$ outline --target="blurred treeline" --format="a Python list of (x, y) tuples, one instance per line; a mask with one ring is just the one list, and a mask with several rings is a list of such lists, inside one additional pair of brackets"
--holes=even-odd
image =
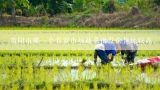
[(99, 12), (112, 13), (115, 11), (126, 11), (130, 9), (131, 7), (135, 6), (142, 10), (143, 11), (153, 10), (155, 7), (159, 7), (160, 3), (160, 0), (0, 0), (0, 15), (6, 14), (11, 15), (29, 16), (46, 16), (44, 15), (52, 16), (56, 14), (63, 13), (61, 14), (70, 13), (85, 12), (90, 13), (95, 12)]

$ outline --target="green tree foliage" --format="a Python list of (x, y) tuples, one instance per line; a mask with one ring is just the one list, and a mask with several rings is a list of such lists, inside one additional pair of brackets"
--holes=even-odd
[(114, 13), (112, 12), (116, 11), (115, 5), (115, 1), (114, 0), (110, 0), (106, 2), (105, 3), (102, 9), (104, 11), (102, 12), (110, 13)]
[(59, 13), (64, 13), (69, 12), (69, 14), (72, 10), (72, 5), (73, 1), (71, 0), (49, 0), (48, 3), (48, 8), (47, 8), (49, 13), (52, 15)]
[(11, 14), (11, 15), (15, 14), (15, 12), (18, 8), (18, 11), (22, 11), (22, 15), (27, 16), (38, 16), (47, 14), (54, 15), (60, 13), (70, 13), (74, 11), (75, 12), (81, 12), (89, 10), (102, 10), (105, 12), (114, 12), (116, 8), (117, 10), (123, 8), (122, 10), (128, 10), (131, 8), (129, 7), (137, 6), (141, 9), (146, 10), (149, 8), (153, 7), (153, 5), (160, 5), (160, 0), (0, 0), (0, 14), (5, 13)]
[(30, 7), (30, 2), (27, 0), (15, 0), (17, 5), (17, 8), (22, 8), (23, 7), (29, 9)]
[(30, 6), (30, 2), (27, 0), (16, 0), (16, 5), (17, 3), (16, 8), (17, 9), (23, 10), (22, 11), (24, 16), (26, 16), (27, 13), (30, 13), (29, 10), (31, 7)]
[(85, 1), (87, 0), (74, 0), (74, 10), (77, 11), (82, 11), (86, 8), (85, 7), (86, 2)]
[(2, 15), (4, 8), (4, 0), (0, 0), (0, 15)]
[(11, 15), (15, 14), (15, 10), (18, 9), (23, 9), (24, 8), (29, 9), (30, 6), (28, 0), (0, 0), (0, 10), (1, 12), (5, 12), (11, 14)]
[(30, 4), (34, 6), (41, 5), (39, 4), (43, 4), (47, 5), (48, 1), (49, 0), (29, 0)]
[(96, 8), (100, 10), (103, 4), (104, 0), (73, 0), (74, 2), (73, 7), (75, 12), (76, 11), (83, 11), (91, 9)]
[(89, 9), (93, 10), (91, 9), (96, 10), (99, 11), (97, 12), (101, 11), (103, 4), (104, 6), (104, 1), (106, 0), (86, 0), (86, 5), (85, 5), (89, 11)]
[(4, 6), (5, 12), (6, 12), (13, 15), (15, 13), (16, 1), (14, 0), (5, 0), (3, 4)]
[(160, 5), (160, 0), (154, 0), (154, 4), (155, 3), (158, 5)]
[[(127, 11), (131, 9), (131, 7), (137, 6), (135, 7), (137, 7), (141, 10), (146, 12), (148, 10), (152, 8), (154, 4), (153, 1), (154, 0), (115, 0), (116, 2), (116, 7), (117, 5), (118, 9), (120, 8), (125, 11), (127, 10)], [(117, 2), (118, 1), (118, 4)], [(122, 4), (122, 2), (123, 2), (123, 3)]]

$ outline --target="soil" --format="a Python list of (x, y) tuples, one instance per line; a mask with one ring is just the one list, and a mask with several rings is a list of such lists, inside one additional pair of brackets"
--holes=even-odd
[(88, 15), (58, 15), (51, 17), (46, 16), (40, 17), (29, 17), (17, 16), (13, 17), (8, 15), (9, 16), (6, 16), (0, 17), (0, 26), (26, 26), (24, 27), (31, 26), (35, 26), (42, 27), (40, 26), (57, 27), (93, 27), (110, 28), (160, 28), (160, 15), (158, 16), (146, 16), (140, 13), (134, 14), (123, 12), (117, 12), (115, 13), (109, 14), (103, 13), (99, 13)]

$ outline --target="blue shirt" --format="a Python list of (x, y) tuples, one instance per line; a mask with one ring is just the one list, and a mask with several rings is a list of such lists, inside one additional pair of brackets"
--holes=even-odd
[(116, 46), (113, 41), (107, 40), (100, 40), (102, 41), (98, 41), (97, 44), (103, 44), (105, 48), (105, 51), (107, 55), (112, 54), (114, 57), (116, 54)]

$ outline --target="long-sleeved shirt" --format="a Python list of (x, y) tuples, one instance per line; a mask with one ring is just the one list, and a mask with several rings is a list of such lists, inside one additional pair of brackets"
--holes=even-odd
[(128, 40), (123, 40), (119, 41), (119, 43), (121, 47), (121, 52), (123, 56), (125, 52), (126, 54), (127, 52), (125, 51), (133, 52), (137, 51), (138, 47), (138, 46), (135, 42)]
[(100, 40), (102, 41), (98, 41), (96, 46), (96, 50), (105, 50), (105, 51), (107, 55), (112, 54), (113, 56), (116, 55), (116, 46), (114, 42), (109, 40)]

